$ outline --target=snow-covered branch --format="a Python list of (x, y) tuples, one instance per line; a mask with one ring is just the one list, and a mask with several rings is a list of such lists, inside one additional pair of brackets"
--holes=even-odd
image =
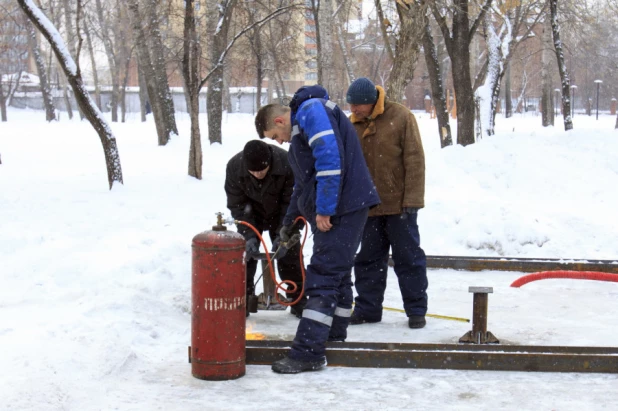
[(225, 49), (221, 54), (217, 62), (200, 82), (199, 89), (201, 89), (208, 81), (215, 71), (223, 65), (226, 58), (232, 47), (238, 39), (256, 27), (261, 26), (270, 20), (291, 9), (305, 6), (301, 3), (295, 3), (288, 6), (278, 8), (274, 11), (265, 17), (244, 28), (238, 33), (234, 37), (228, 44)]

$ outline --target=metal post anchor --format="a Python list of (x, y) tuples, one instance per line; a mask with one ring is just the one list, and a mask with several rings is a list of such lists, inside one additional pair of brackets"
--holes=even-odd
[(493, 292), (493, 287), (473, 287), (469, 287), (469, 292), (474, 294), (473, 299), (473, 328), (459, 339), (459, 343), (484, 344), (499, 344), (499, 341), (491, 332), (487, 331), (488, 294)]
[[(259, 254), (256, 258), (261, 260), (263, 287), (263, 292), (257, 298), (257, 310), (277, 310), (281, 311), (287, 309), (287, 306), (281, 305), (277, 300), (275, 296), (277, 292), (277, 287), (272, 278), (270, 272), (266, 258), (266, 254)], [(279, 296), (282, 301), (284, 301), (288, 299), (280, 294)], [(273, 260), (273, 267), (275, 263)]]

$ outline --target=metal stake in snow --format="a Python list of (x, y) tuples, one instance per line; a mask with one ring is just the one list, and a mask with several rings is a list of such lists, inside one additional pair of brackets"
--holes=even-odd
[(499, 344), (499, 341), (491, 332), (487, 331), (488, 294), (493, 292), (493, 287), (473, 287), (469, 287), (469, 292), (474, 294), (473, 301), (473, 328), (458, 340), (461, 343), (484, 344)]

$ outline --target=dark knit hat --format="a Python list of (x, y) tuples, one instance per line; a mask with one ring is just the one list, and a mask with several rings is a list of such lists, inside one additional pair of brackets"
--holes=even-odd
[(250, 140), (245, 146), (243, 150), (243, 155), (246, 166), (249, 171), (261, 171), (267, 168), (271, 162), (271, 151), (267, 143), (259, 140)]
[(372, 81), (366, 78), (362, 77), (352, 82), (348, 89), (346, 97), (346, 101), (350, 104), (375, 104), (378, 98), (378, 93), (376, 88)]

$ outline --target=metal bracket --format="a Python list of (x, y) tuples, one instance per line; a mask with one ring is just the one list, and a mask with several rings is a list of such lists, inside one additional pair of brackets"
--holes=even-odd
[(499, 344), (499, 340), (490, 332), (487, 329), (488, 296), (489, 293), (493, 293), (493, 287), (469, 287), (469, 292), (473, 294), (473, 328), (465, 334), (459, 339), (459, 343), (482, 344)]

